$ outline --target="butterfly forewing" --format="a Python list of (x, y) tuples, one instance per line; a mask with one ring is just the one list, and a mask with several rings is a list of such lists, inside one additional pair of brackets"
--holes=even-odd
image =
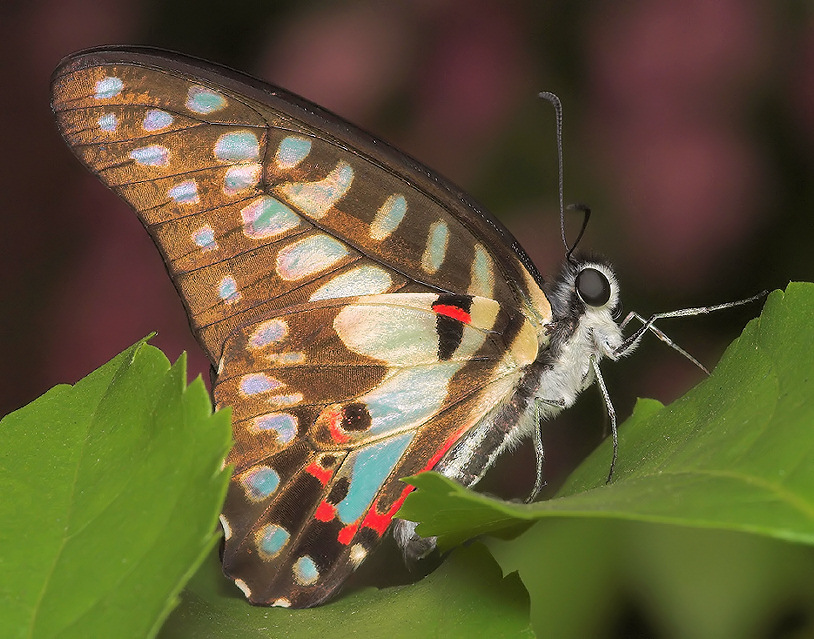
[(515, 254), (494, 253), (489, 247), (504, 244), (506, 231), (486, 217), (454, 215), (462, 208), (458, 195), (404, 162), (384, 165), (390, 150), (372, 143), (362, 150), (364, 135), (351, 131), (346, 141), (315, 125), (332, 123), (329, 115), (303, 108), (280, 91), (240, 84), (236, 93), (233, 80), (171, 59), (124, 53), (98, 53), (76, 58), (59, 70), (54, 83), (54, 108), (64, 135), (80, 159), (135, 208), (165, 256), (170, 273), (187, 305), (194, 330), (214, 361), (230, 330), (271, 310), (317, 298), (408, 290), (452, 291), (484, 296), (517, 306), (516, 281), (540, 303), (541, 297)]
[(510, 394), (524, 366), (536, 358), (539, 328), (551, 313), (534, 268), (506, 230), (456, 189), (414, 161), (315, 106), (271, 86), (195, 60), (146, 50), (96, 50), (69, 58), (54, 74), (53, 106), (62, 134), (81, 161), (132, 205), (156, 243), (188, 311), (192, 329), (218, 370), (216, 402), (234, 407), (235, 446), (228, 460), (236, 469), (223, 517), (227, 536), (223, 565), (255, 602), (310, 606), (327, 598), (361, 562), (387, 528), (407, 488), (397, 479), (431, 467), (490, 408)]

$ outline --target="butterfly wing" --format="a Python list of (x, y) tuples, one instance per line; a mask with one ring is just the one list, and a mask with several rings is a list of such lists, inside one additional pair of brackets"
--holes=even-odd
[[(246, 76), (181, 56), (140, 49), (105, 49), (72, 56), (55, 71), (52, 105), (62, 134), (78, 158), (134, 208), (159, 249), (187, 309), (192, 329), (219, 372), (215, 390), (217, 404), (234, 406), (235, 447), (227, 460), (236, 467), (224, 514), (227, 537), (225, 570), (259, 602), (311, 606), (325, 599), (361, 561), (387, 527), (407, 488), (397, 479), (431, 467), (489, 408), (509, 395), (521, 367), (535, 356), (541, 327), (551, 314), (533, 265), (506, 229), (463, 194), (415, 161), (304, 100)], [(387, 427), (377, 428), (377, 412), (385, 411)]]
[(187, 58), (147, 50), (109, 49), (75, 55), (56, 70), (52, 85), (53, 107), (61, 131), (72, 150), (99, 178), (132, 205), (159, 248), (188, 311), (193, 330), (212, 361), (217, 362), (225, 339), (233, 329), (275, 310), (313, 299), (382, 292), (455, 292), (488, 297), (514, 309), (523, 306), (547, 316), (548, 307), (532, 263), (502, 225), (467, 199), (465, 195), (414, 161), (308, 102), (251, 78)]
[(357, 567), (379, 541), (410, 488), (398, 479), (433, 467), (458, 438), (510, 394), (524, 368), (537, 354), (537, 335), (528, 321), (517, 327), (492, 299), (466, 298), (466, 311), (438, 294), (399, 294), (322, 301), (287, 309), (259, 323), (238, 329), (227, 341), (215, 393), (216, 399), (240, 397), (234, 404), (235, 446), (230, 458), (236, 469), (222, 520), (228, 536), (223, 559), (225, 571), (237, 579), (251, 601), (299, 607), (322, 602)]

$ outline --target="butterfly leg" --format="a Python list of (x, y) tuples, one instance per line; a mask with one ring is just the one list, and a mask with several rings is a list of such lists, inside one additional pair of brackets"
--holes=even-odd
[(590, 360), (599, 389), (604, 401), (611, 426), (612, 443), (613, 447), (612, 458), (606, 483), (611, 483), (618, 455), (618, 438), (616, 413), (596, 358), (592, 356)]
[(547, 415), (543, 407), (548, 406), (555, 408), (558, 412), (566, 408), (567, 402), (563, 399), (552, 399), (538, 398), (535, 403), (535, 419), (536, 427), (532, 432), (533, 444), (535, 453), (536, 465), (536, 474), (535, 483), (530, 494), (524, 499), (525, 503), (532, 503), (537, 497), (546, 483), (544, 477), (544, 447), (542, 437), (542, 423), (545, 419)]
[(535, 453), (536, 465), (536, 474), (535, 483), (530, 494), (526, 497), (525, 502), (530, 503), (536, 499), (545, 484), (543, 473), (544, 467), (544, 449), (542, 437), (542, 413), (540, 410), (539, 404), (535, 404), (535, 419), (537, 425), (533, 432), (533, 444)]
[[(662, 331), (652, 324), (655, 319), (646, 320), (640, 315), (634, 311), (631, 311), (619, 327), (623, 330), (632, 319), (636, 319), (641, 322), (644, 327), (655, 335), (659, 339), (678, 352), (702, 370), (709, 376), (709, 370), (689, 353), (677, 344)], [(632, 351), (641, 339), (641, 337), (625, 349), (620, 353), (626, 353)], [(641, 331), (642, 336), (645, 333)]]
[(695, 316), (744, 305), (762, 299), (767, 295), (769, 291), (763, 291), (758, 294), (745, 299), (711, 306), (698, 307), (654, 314), (647, 321), (635, 312), (630, 312), (620, 326), (623, 330), (633, 318), (642, 322), (642, 326), (622, 342), (615, 350), (613, 357), (615, 359), (628, 354), (636, 348), (647, 331), (651, 332), (663, 341), (682, 354), (708, 374), (707, 369), (694, 358), (674, 343), (661, 331), (654, 326), (655, 321), (664, 319)]

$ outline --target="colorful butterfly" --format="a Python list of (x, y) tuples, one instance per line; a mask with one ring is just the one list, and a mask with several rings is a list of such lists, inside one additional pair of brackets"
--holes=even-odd
[(218, 406), (232, 406), (235, 444), (227, 460), (235, 469), (221, 520), (225, 534), (223, 569), (255, 604), (309, 607), (331, 598), (392, 526), (407, 554), (422, 555), (433, 543), (416, 535), (410, 522), (391, 521), (411, 488), (398, 479), (433, 468), (468, 486), (475, 484), (503, 451), (522, 437), (534, 436), (542, 463), (539, 423), (571, 405), (580, 392), (597, 380), (613, 415), (597, 364), (604, 356), (615, 360), (633, 350), (648, 329), (657, 315), (626, 339), (614, 318), (619, 308), (619, 287), (607, 261), (569, 257), (558, 277), (547, 285), (511, 233), (465, 194), (417, 162), (313, 104), (273, 86), (202, 61), (149, 49), (103, 48), (68, 57), (54, 73), (52, 106), (63, 136), (82, 162), (135, 209), (160, 251), (188, 312), (193, 331), (218, 372), (213, 395)]

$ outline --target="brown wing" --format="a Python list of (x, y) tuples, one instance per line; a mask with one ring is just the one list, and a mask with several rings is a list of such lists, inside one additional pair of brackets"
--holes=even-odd
[(548, 317), (548, 304), (536, 280), (536, 270), (506, 229), (460, 192), (417, 163), (317, 107), (279, 89), (204, 63), (148, 50), (105, 50), (78, 55), (63, 63), (53, 78), (53, 107), (62, 134), (81, 161), (133, 206), (158, 246), (187, 308), (193, 330), (213, 362), (219, 358), (225, 338), (232, 330), (276, 310), (315, 299), (387, 292), (456, 292), (493, 298), (505, 308)]
[(432, 468), (461, 435), (510, 395), (524, 367), (537, 357), (537, 335), (530, 323), (515, 324), (492, 299), (464, 299), (457, 308), (448, 297), (431, 294), (387, 294), (313, 303), (291, 308), (235, 332), (227, 341), (215, 393), (218, 403), (234, 405), (233, 422), (236, 442), (229, 459), (236, 468), (222, 520), (227, 537), (223, 558), (224, 568), (253, 602), (300, 607), (316, 605), (329, 596), (377, 545), (410, 488), (398, 479)]

